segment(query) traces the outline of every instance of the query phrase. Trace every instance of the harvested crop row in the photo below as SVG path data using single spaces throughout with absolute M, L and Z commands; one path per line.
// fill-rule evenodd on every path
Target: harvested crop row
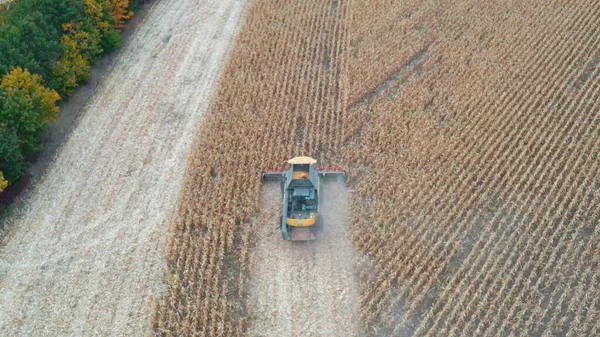
M 256 230 L 254 240 L 256 244 L 251 251 L 250 257 L 251 271 L 249 281 L 249 302 L 252 307 L 249 336 L 282 337 L 323 335 L 330 336 L 359 336 L 359 321 L 358 280 L 355 276 L 356 251 L 349 240 L 347 231 L 348 199 L 347 189 L 343 182 L 329 181 L 321 181 L 319 193 L 321 198 L 319 213 L 324 221 L 324 230 L 315 241 L 305 242 L 290 242 L 282 239 L 281 230 L 277 225 L 281 212 L 281 191 L 278 183 L 265 183 L 263 187 L 260 213 L 251 222 Z

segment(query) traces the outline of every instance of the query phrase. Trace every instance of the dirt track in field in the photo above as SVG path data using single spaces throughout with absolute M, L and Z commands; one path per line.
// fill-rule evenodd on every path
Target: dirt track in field
M 246 0 L 162 0 L 155 3 L 128 43 L 122 49 L 107 77 L 97 88 L 72 134 L 65 143 L 45 175 L 32 192 L 21 213 L 10 220 L 10 230 L 0 247 L 0 328 L 2 336 L 138 336 L 149 332 L 152 296 L 160 296 L 163 290 L 164 253 L 170 219 L 174 212 L 192 144 L 225 60 L 242 20 Z
M 358 282 L 355 271 L 356 252 L 348 238 L 348 192 L 344 184 L 336 182 L 327 182 L 322 185 L 322 194 L 321 213 L 324 218 L 325 228 L 323 233 L 317 240 L 310 242 L 298 242 L 284 241 L 277 225 L 281 210 L 281 193 L 278 183 L 268 183 L 263 186 L 260 215 L 256 221 L 257 231 L 256 246 L 251 253 L 250 299 L 252 306 L 250 332 L 250 336 L 358 336 L 359 322 Z

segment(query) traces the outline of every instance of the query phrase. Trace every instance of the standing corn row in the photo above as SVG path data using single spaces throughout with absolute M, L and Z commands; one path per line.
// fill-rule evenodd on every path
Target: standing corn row
M 263 168 L 276 167 L 299 151 L 313 156 L 332 151 L 337 141 L 331 118 L 340 118 L 338 95 L 341 50 L 339 46 L 341 19 L 345 4 L 329 1 L 287 2 L 259 0 L 249 6 L 245 26 L 241 29 L 235 49 L 229 59 L 209 113 L 203 124 L 190 159 L 185 185 L 180 195 L 178 213 L 171 225 L 172 237 L 168 245 L 167 258 L 169 271 L 166 281 L 168 288 L 153 317 L 153 334 L 163 336 L 242 336 L 246 334 L 250 309 L 247 303 L 246 285 L 250 267 L 248 263 L 255 228 L 249 226 L 247 220 L 258 210 L 260 190 L 260 173 Z

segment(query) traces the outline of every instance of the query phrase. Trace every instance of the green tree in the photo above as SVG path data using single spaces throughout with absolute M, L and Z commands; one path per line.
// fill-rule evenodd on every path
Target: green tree
M 15 131 L 9 128 L 4 124 L 0 124 L 0 171 L 4 173 L 2 178 L 12 183 L 22 177 L 25 173 L 26 166 L 24 157 L 20 148 L 18 138 Z
M 5 19 L 5 23 L 0 28 L 0 75 L 3 75 L 15 67 L 28 68 L 31 72 L 42 75 L 52 88 L 51 68 L 62 55 L 64 49 L 60 42 L 60 38 L 62 34 L 62 25 L 84 17 L 84 7 L 82 1 L 78 0 L 21 0 L 13 1 Z
M 41 76 L 36 74 L 32 74 L 27 70 L 17 67 L 3 77 L 0 83 L 0 121 L 6 125 L 6 127 L 15 131 L 19 139 L 19 144 L 25 157 L 29 156 L 42 148 L 40 141 L 41 135 L 46 132 L 49 121 L 55 121 L 59 110 L 56 104 L 60 97 L 56 91 L 44 87 Z
M 0 25 L 3 25 L 5 22 L 5 18 L 8 12 L 8 9 L 7 4 L 3 3 L 5 4 L 0 4 Z
M 9 6 L 0 4 L 0 186 L 5 181 L 12 182 L 25 175 L 26 165 L 25 159 L 41 148 L 40 137 L 47 130 L 48 122 L 55 120 L 58 112 L 57 101 L 60 97 L 56 90 L 62 93 L 68 93 L 79 84 L 88 79 L 91 67 L 103 52 L 108 51 L 120 44 L 121 38 L 117 30 L 132 13 L 130 7 L 136 4 L 137 0 L 20 0 L 11 2 Z

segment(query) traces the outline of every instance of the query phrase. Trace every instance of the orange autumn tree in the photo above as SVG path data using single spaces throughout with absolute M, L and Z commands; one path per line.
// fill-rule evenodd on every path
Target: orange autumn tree
M 108 8 L 115 20 L 115 28 L 120 29 L 124 27 L 124 23 L 126 19 L 130 18 L 133 14 L 133 12 L 129 11 L 130 3 L 129 5 L 129 0 L 105 0 Z

